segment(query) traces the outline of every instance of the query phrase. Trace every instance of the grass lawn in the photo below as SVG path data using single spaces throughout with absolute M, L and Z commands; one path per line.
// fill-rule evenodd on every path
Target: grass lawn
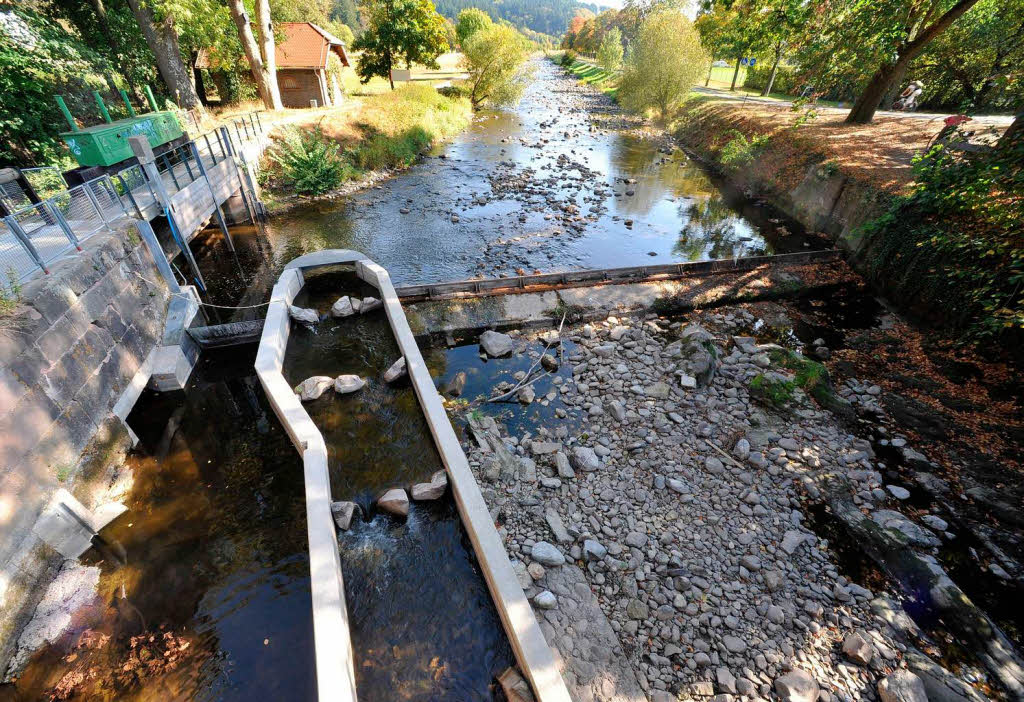
M 594 63 L 583 60 L 577 60 L 567 69 L 583 82 L 591 85 L 614 98 L 618 89 L 617 80 L 618 72 L 610 73 Z

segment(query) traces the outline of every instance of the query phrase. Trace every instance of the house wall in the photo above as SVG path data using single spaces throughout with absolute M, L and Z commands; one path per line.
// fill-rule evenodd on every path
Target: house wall
M 313 69 L 283 69 L 278 71 L 278 80 L 283 106 L 293 108 L 308 108 L 311 100 L 316 100 L 319 106 L 325 106 L 327 103 L 317 71 Z

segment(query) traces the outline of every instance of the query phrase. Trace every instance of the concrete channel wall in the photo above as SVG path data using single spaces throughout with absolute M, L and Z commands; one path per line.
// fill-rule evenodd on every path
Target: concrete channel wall
M 529 681 L 538 702 L 570 702 L 571 698 L 532 610 L 522 590 L 417 345 L 387 271 L 354 251 L 328 250 L 302 256 L 288 264 L 273 292 L 256 361 L 257 374 L 273 407 L 303 458 L 305 471 L 310 562 L 319 700 L 356 699 L 351 644 L 335 526 L 330 511 L 331 496 L 324 439 L 281 372 L 290 326 L 288 307 L 304 283 L 303 270 L 352 262 L 360 279 L 378 288 L 393 334 L 406 361 L 410 378 L 452 486 L 456 504 L 521 671 Z
M 163 331 L 168 292 L 145 245 L 135 235 L 132 219 L 117 230 L 84 241 L 82 254 L 62 259 L 47 276 L 33 280 L 18 294 L 19 303 L 0 320 L 0 533 L 0 671 L 5 670 L 20 630 L 28 619 L 44 589 L 36 587 L 62 560 L 32 533 L 33 525 L 57 488 L 66 487 L 90 507 L 91 483 L 100 479 L 108 456 L 129 438 L 112 409 L 134 380 Z M 100 461 L 88 460 L 97 453 Z

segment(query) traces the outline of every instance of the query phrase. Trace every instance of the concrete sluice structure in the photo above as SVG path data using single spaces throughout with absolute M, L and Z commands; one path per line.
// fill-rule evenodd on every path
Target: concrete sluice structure
M 520 670 L 538 702 L 567 702 L 571 699 L 529 603 L 521 587 L 413 335 L 387 271 L 358 252 L 338 249 L 315 252 L 290 261 L 273 289 L 255 365 L 257 375 L 271 405 L 303 460 L 318 694 L 320 700 L 357 700 L 356 664 L 336 529 L 331 510 L 332 498 L 328 448 L 323 435 L 284 375 L 285 358 L 293 323 L 288 310 L 306 284 L 306 274 L 321 269 L 343 267 L 353 268 L 359 279 L 377 291 L 398 350 L 406 362 L 408 378 L 448 479 L 460 519 Z

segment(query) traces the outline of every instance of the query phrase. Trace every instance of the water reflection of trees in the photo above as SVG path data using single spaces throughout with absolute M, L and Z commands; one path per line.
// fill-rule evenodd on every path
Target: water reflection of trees
M 721 196 L 715 195 L 686 202 L 680 206 L 680 218 L 685 221 L 673 250 L 673 254 L 691 261 L 735 257 L 763 253 L 765 249 L 763 242 L 751 225 L 733 211 Z
M 653 142 L 623 135 L 612 141 L 609 174 L 613 179 L 632 178 L 637 180 L 632 197 L 619 199 L 616 208 L 631 215 L 648 215 L 658 201 L 668 198 L 710 198 L 718 194 L 713 184 L 699 166 L 684 156 L 676 154 L 670 157 L 660 152 Z

